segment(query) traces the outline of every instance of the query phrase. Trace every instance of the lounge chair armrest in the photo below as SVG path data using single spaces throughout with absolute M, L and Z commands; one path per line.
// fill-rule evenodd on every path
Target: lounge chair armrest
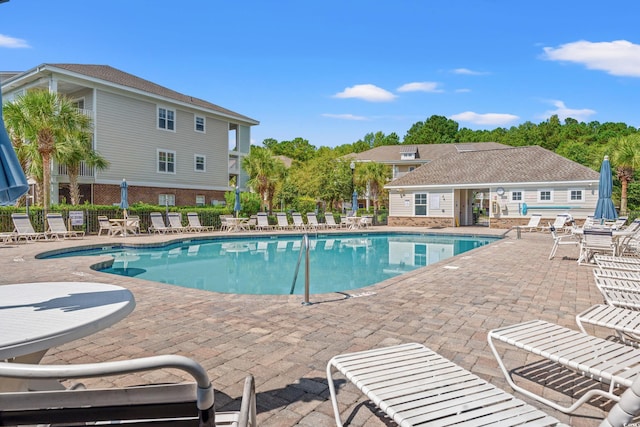
M 256 405 L 255 382 L 254 377 L 250 375 L 246 377 L 244 386 L 240 412 L 239 417 L 240 415 L 238 426 L 241 427 L 255 427 L 256 423 Z

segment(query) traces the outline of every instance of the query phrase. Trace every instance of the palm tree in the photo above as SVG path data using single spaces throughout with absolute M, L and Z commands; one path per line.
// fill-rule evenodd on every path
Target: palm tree
M 109 162 L 93 149 L 91 141 L 91 134 L 84 131 L 79 131 L 69 139 L 68 144 L 63 145 L 58 152 L 57 162 L 66 165 L 69 181 L 70 201 L 72 205 L 78 205 L 80 201 L 80 194 L 78 182 L 78 178 L 82 161 L 89 166 L 101 170 L 108 168 Z
M 618 137 L 613 140 L 611 144 L 612 149 L 611 162 L 615 169 L 617 177 L 621 183 L 620 212 L 621 216 L 627 214 L 627 192 L 629 183 L 633 181 L 635 172 L 640 166 L 640 134 L 636 133 L 630 135 Z
M 361 163 L 359 167 L 356 170 L 356 180 L 360 185 L 368 189 L 368 197 L 373 199 L 375 210 L 379 209 L 379 196 L 382 192 L 382 190 L 387 180 L 390 176 L 390 168 L 386 165 L 374 162 L 368 162 L 366 163 Z
M 6 105 L 3 110 L 7 127 L 16 135 L 20 136 L 25 144 L 31 146 L 22 151 L 32 157 L 29 159 L 30 167 L 41 165 L 42 187 L 42 202 L 45 216 L 50 205 L 51 161 L 56 158 L 60 149 L 71 140 L 72 136 L 89 131 L 91 123 L 84 114 L 77 109 L 71 100 L 59 94 L 45 90 L 33 90 L 25 93 L 13 102 Z
M 268 213 L 272 212 L 272 203 L 277 185 L 284 173 L 284 165 L 274 157 L 269 149 L 253 146 L 252 145 L 250 154 L 242 160 L 242 166 L 249 176 L 248 185 L 256 192 L 260 195 L 261 203 L 266 201 Z

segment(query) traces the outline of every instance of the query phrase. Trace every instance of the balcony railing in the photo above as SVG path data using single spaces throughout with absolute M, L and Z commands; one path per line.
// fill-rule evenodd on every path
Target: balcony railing
M 94 177 L 95 172 L 93 167 L 87 165 L 83 162 L 81 162 L 79 170 L 79 177 Z M 67 165 L 58 165 L 58 175 L 68 175 L 68 170 Z
M 239 174 L 240 170 L 240 163 L 238 158 L 236 157 L 231 157 L 229 158 L 228 167 L 228 173 L 233 174 Z

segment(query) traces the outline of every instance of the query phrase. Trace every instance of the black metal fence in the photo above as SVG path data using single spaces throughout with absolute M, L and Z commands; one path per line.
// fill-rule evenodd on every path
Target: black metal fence
M 122 210 L 116 207 L 113 209 L 73 209 L 75 208 L 50 210 L 50 213 L 55 212 L 61 214 L 66 224 L 71 225 L 71 228 L 77 230 L 84 230 L 86 234 L 97 234 L 99 228 L 98 217 L 103 215 L 109 218 L 122 218 Z M 0 209 L 0 232 L 11 232 L 15 229 L 10 215 L 15 212 L 26 213 L 26 208 L 18 209 L 13 208 L 11 209 Z M 202 211 L 198 212 L 202 226 L 220 228 L 220 212 Z M 29 209 L 29 216 L 31 223 L 36 231 L 41 232 L 45 231 L 44 210 L 35 208 Z M 151 223 L 150 216 L 151 210 L 138 211 L 130 210 L 128 214 L 139 216 L 141 231 L 146 233 Z M 186 213 L 195 210 L 191 209 L 182 213 L 184 225 L 187 223 Z M 68 221 L 71 219 L 75 221 Z
M 69 229 L 84 230 L 86 234 L 97 234 L 99 230 L 98 216 L 105 216 L 109 218 L 122 218 L 123 212 L 119 207 L 101 207 L 91 206 L 87 208 L 69 207 L 51 209 L 48 213 L 60 213 Z M 220 215 L 227 212 L 219 209 L 185 207 L 187 208 L 172 207 L 168 211 L 182 213 L 183 225 L 187 225 L 188 221 L 186 214 L 190 212 L 197 212 L 202 225 L 219 229 L 221 225 Z M 166 211 L 164 207 L 161 209 L 155 208 L 132 208 L 128 210 L 129 215 L 137 215 L 140 219 L 140 232 L 147 232 L 151 223 L 150 212 L 162 212 L 166 222 Z M 0 209 L 0 232 L 11 232 L 14 228 L 11 216 L 13 212 L 26 213 L 26 208 L 5 207 Z M 31 207 L 28 214 L 35 231 L 41 232 L 45 231 L 44 211 L 39 207 Z M 387 221 L 387 211 L 373 211 L 373 225 L 385 225 Z M 277 224 L 277 219 L 273 216 L 269 218 L 270 224 Z M 359 216 L 372 215 L 364 210 L 358 212 Z M 324 217 L 322 213 L 318 217 L 321 222 L 325 222 Z M 337 221 L 339 222 L 342 215 L 338 215 Z

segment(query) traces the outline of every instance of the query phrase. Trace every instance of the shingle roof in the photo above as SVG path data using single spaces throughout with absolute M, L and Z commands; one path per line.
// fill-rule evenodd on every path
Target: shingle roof
M 472 184 L 546 182 L 587 181 L 599 179 L 599 173 L 589 168 L 579 164 L 538 146 L 527 146 L 502 149 L 452 153 L 421 166 L 412 172 L 389 183 L 389 187 L 404 186 Z
M 255 120 L 206 101 L 198 98 L 182 94 L 144 79 L 117 69 L 107 65 L 77 64 L 59 64 L 43 64 L 44 66 L 57 68 L 115 84 L 124 86 L 193 105 L 201 108 L 213 110 L 227 116 L 235 117 L 240 120 L 259 123 Z
M 495 149 L 510 148 L 509 146 L 493 142 L 486 142 L 482 143 L 466 143 L 444 144 L 393 145 L 381 146 L 360 153 L 347 155 L 357 161 L 371 161 L 381 163 L 389 163 L 408 162 L 408 160 L 401 160 L 401 153 L 409 153 L 417 151 L 416 159 L 409 162 L 416 163 L 423 162 L 425 163 L 449 154 L 462 151 L 495 150 Z

